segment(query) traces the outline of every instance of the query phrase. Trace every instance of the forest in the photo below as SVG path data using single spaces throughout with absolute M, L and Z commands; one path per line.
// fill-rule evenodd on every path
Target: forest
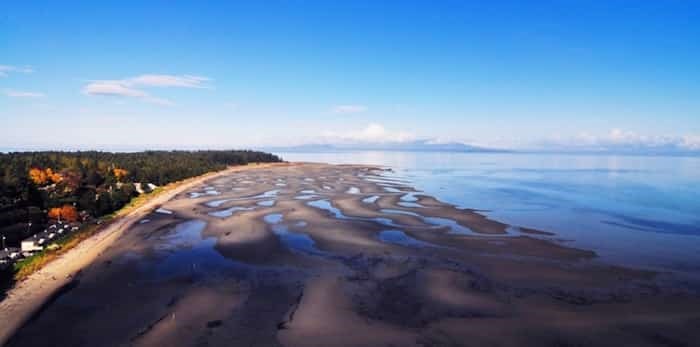
M 95 151 L 63 152 L 57 151 L 0 153 L 0 235 L 5 237 L 8 246 L 16 246 L 20 240 L 44 228 L 48 220 L 62 218 L 69 221 L 81 218 L 102 216 L 118 210 L 141 192 L 147 192 L 154 186 L 160 186 L 211 171 L 220 170 L 232 165 L 242 165 L 253 162 L 280 162 L 280 158 L 272 154 L 246 150 L 227 150 L 223 151 L 150 151 L 130 153 L 118 153 Z

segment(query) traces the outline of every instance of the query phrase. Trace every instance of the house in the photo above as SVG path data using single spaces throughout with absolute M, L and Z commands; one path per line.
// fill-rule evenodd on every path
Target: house
M 145 185 L 148 189 L 148 191 L 152 191 L 159 186 L 156 185 L 151 183 L 142 183 L 136 182 L 132 184 L 134 185 L 136 191 L 140 194 L 143 194 L 145 191 L 144 187 Z
M 29 254 L 43 250 L 49 240 L 49 236 L 50 232 L 41 232 L 32 236 L 21 241 L 21 250 L 23 254 Z

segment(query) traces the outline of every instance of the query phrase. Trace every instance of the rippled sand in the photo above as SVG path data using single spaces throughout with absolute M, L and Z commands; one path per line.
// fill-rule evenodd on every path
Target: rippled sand
M 470 210 L 459 209 L 416 191 L 407 182 L 384 177 L 380 168 L 310 164 L 291 165 L 243 171 L 207 181 L 203 186 L 181 194 L 146 217 L 148 222 L 134 225 L 130 230 L 17 333 L 10 346 L 56 345 L 253 346 L 469 346 L 689 345 L 699 340 L 700 308 L 697 292 L 664 275 L 598 263 L 593 252 L 568 247 L 550 233 L 503 224 Z

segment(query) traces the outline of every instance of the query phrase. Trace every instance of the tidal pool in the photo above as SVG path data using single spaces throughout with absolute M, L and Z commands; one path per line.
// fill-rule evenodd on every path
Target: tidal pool
M 150 280 L 161 280 L 176 277 L 188 276 L 194 278 L 211 278 L 211 273 L 240 268 L 240 264 L 221 255 L 214 247 L 217 239 L 212 237 L 203 238 L 202 233 L 207 224 L 201 220 L 190 220 L 178 224 L 169 232 L 160 237 L 157 243 L 153 247 L 158 257 L 157 261 L 139 261 L 141 270 L 147 274 Z
M 414 247 L 431 247 L 435 245 L 419 240 L 418 240 L 407 235 L 401 230 L 385 230 L 378 233 L 378 238 L 383 242 L 401 245 L 401 246 Z
M 226 218 L 232 216 L 234 213 L 242 211 L 250 211 L 255 209 L 255 207 L 245 207 L 236 206 L 223 210 L 211 212 L 208 213 L 209 215 L 220 218 Z
M 290 231 L 286 225 L 282 223 L 283 219 L 283 215 L 279 213 L 274 213 L 263 216 L 263 218 L 266 223 L 271 226 L 273 233 L 278 236 L 281 242 L 289 249 L 293 251 L 317 255 L 321 255 L 325 253 L 315 247 L 313 239 L 308 234 Z
M 269 207 L 273 206 L 275 204 L 275 200 L 266 200 L 258 202 L 257 203 L 258 206 Z
M 362 199 L 362 202 L 367 204 L 371 204 L 376 203 L 376 202 L 379 198 L 379 196 L 378 195 L 374 195 Z

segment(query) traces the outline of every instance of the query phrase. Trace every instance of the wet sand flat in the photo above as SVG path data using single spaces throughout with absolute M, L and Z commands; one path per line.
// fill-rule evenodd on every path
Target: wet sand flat
M 173 197 L 132 225 L 87 268 L 79 274 L 11 338 L 9 346 L 416 346 L 694 346 L 700 339 L 700 296 L 697 289 L 669 275 L 601 263 L 592 251 L 567 247 L 555 234 L 505 224 L 470 210 L 459 209 L 415 190 L 409 182 L 385 178 L 380 167 L 295 163 L 227 173 L 207 180 Z

